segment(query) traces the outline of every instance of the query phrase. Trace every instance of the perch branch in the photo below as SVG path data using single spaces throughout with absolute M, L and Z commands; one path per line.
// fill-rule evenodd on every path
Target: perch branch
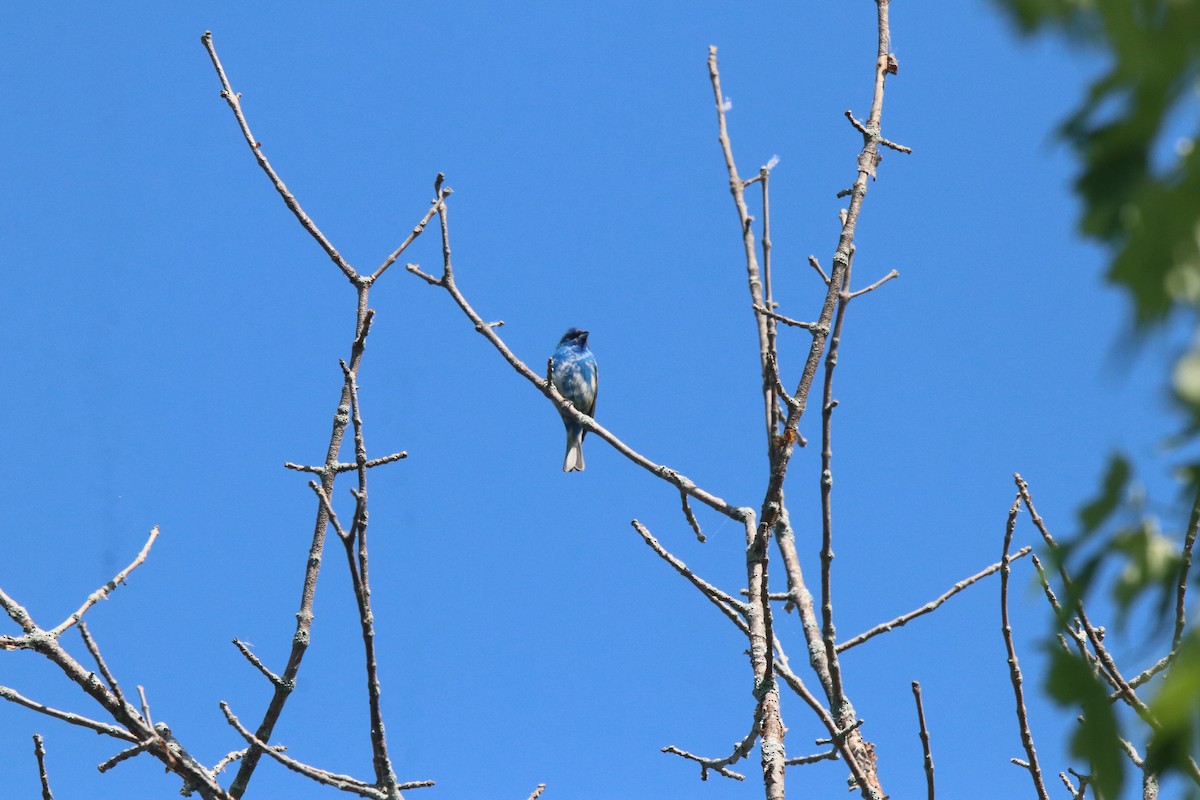
M 752 518 L 754 514 L 752 509 L 734 506 L 700 487 L 684 475 L 666 466 L 655 463 L 630 447 L 591 417 L 579 411 L 557 391 L 552 382 L 534 372 L 527 364 L 513 353 L 490 325 L 481 318 L 458 288 L 452 270 L 444 272 L 439 279 L 422 272 L 414 265 L 408 265 L 407 269 L 432 284 L 444 288 L 472 323 L 477 331 L 487 339 L 510 366 L 531 383 L 565 416 L 572 418 L 587 431 L 604 440 L 629 460 L 707 506 L 734 520 L 744 521 L 748 515 Z

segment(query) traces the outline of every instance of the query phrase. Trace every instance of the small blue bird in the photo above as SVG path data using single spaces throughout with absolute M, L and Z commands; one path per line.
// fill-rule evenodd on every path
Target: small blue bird
M 577 410 L 589 416 L 594 416 L 598 383 L 598 370 L 595 357 L 588 347 L 588 331 L 572 328 L 563 335 L 552 357 L 552 381 L 557 390 L 574 405 Z M 564 472 L 585 470 L 582 443 L 586 432 L 576 420 L 567 414 L 562 413 L 567 436 Z

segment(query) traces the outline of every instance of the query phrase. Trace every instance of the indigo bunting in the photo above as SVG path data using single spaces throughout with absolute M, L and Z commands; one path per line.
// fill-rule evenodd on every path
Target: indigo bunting
M 587 345 L 588 331 L 572 328 L 563 335 L 552 357 L 552 382 L 559 392 L 574 405 L 577 410 L 589 416 L 594 416 L 598 382 L 598 370 L 595 358 Z M 566 413 L 562 413 L 567 436 L 565 461 L 563 471 L 582 471 L 585 467 L 582 452 L 582 443 L 586 432 L 578 422 Z

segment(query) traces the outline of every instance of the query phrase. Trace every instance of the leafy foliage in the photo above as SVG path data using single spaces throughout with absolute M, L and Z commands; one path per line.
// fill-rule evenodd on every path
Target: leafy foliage
M 1083 101 L 1064 123 L 1060 131 L 1078 154 L 1082 167 L 1075 186 L 1084 204 L 1080 225 L 1083 232 L 1112 248 L 1108 280 L 1129 291 L 1138 325 L 1162 321 L 1178 304 L 1196 308 L 1200 303 L 1200 151 L 1193 145 L 1199 130 L 1175 143 L 1162 141 L 1174 113 L 1195 102 L 1195 83 L 1200 74 L 1200 1 L 1183 0 L 1002 0 L 1025 32 L 1057 29 L 1075 40 L 1098 46 L 1111 57 L 1108 70 L 1093 82 Z
M 1104 685 L 1086 662 L 1079 656 L 1053 646 L 1051 652 L 1051 665 L 1047 680 L 1047 691 L 1054 700 L 1063 705 L 1084 710 L 1081 720 L 1071 739 L 1071 752 L 1087 760 L 1090 766 L 1092 780 L 1102 797 L 1115 797 L 1124 778 L 1125 758 L 1120 745 L 1121 732 L 1118 719 Z
M 1110 258 L 1106 279 L 1129 295 L 1134 332 L 1143 334 L 1176 315 L 1200 322 L 1200 150 L 1195 146 L 1200 130 L 1200 0 L 997 0 L 1025 33 L 1052 33 L 1105 54 L 1107 64 L 1058 131 L 1080 161 L 1075 187 L 1082 204 L 1078 225 L 1082 233 L 1107 247 Z M 1200 717 L 1200 630 L 1176 613 L 1181 581 L 1187 575 L 1180 535 L 1163 534 L 1159 518 L 1134 499 L 1132 468 L 1127 458 L 1118 454 L 1110 460 L 1096 498 L 1079 509 L 1079 535 L 1068 538 L 1051 558 L 1073 575 L 1058 625 L 1069 624 L 1075 606 L 1103 576 L 1123 630 L 1135 605 L 1147 598 L 1154 632 L 1172 631 L 1168 667 L 1145 694 L 1152 694 L 1145 766 L 1150 775 L 1176 770 L 1196 781 L 1198 771 L 1194 761 Z M 1083 709 L 1082 723 L 1072 740 L 1073 751 L 1089 760 L 1099 796 L 1116 797 L 1123 779 L 1122 771 L 1109 768 L 1124 761 L 1118 738 L 1120 721 L 1092 664 L 1055 646 L 1046 689 L 1055 700 Z M 1171 443 L 1178 447 L 1200 436 L 1200 335 L 1187 346 L 1171 370 L 1169 386 L 1186 416 L 1182 434 Z M 1200 498 L 1200 471 L 1191 467 L 1180 474 L 1189 496 Z M 1185 507 L 1170 515 L 1176 525 L 1189 519 Z

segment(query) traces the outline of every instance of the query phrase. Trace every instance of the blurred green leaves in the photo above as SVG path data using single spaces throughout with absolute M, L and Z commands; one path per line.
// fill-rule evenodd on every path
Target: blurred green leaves
M 1146 757 L 1147 767 L 1156 773 L 1174 770 L 1187 774 L 1194 772 L 1194 764 L 1189 763 L 1189 757 L 1196 752 L 1196 724 L 1200 716 L 1200 631 L 1193 628 L 1180 644 L 1174 666 L 1167 675 L 1160 690 L 1151 704 L 1151 711 L 1162 725 L 1151 738 Z
M 1116 797 L 1124 779 L 1125 756 L 1122 750 L 1119 722 L 1105 686 L 1082 657 L 1055 647 L 1050 648 L 1051 663 L 1046 685 L 1049 695 L 1060 704 L 1083 711 L 1082 717 L 1071 738 L 1071 753 L 1087 760 L 1091 767 L 1091 779 L 1102 797 Z
M 1106 278 L 1129 295 L 1133 333 L 1144 333 L 1175 317 L 1200 322 L 1200 59 L 1200 0 L 996 0 L 1025 34 L 1051 34 L 1104 55 L 1105 66 L 1058 129 L 1079 160 L 1075 188 L 1081 203 L 1078 226 L 1083 235 L 1102 244 L 1110 254 Z M 1128 634 L 1136 618 L 1141 647 L 1154 635 L 1165 642 L 1169 667 L 1138 693 L 1149 699 L 1150 714 L 1124 714 L 1130 736 L 1147 743 L 1145 769 L 1152 774 L 1176 769 L 1200 785 L 1200 770 L 1194 760 L 1200 723 L 1200 628 L 1176 614 L 1186 574 L 1183 526 L 1192 540 L 1199 501 L 1200 471 L 1191 466 L 1180 474 L 1188 505 L 1159 513 L 1175 533 L 1162 531 L 1159 514 L 1149 513 L 1127 458 L 1118 454 L 1110 459 L 1095 498 L 1079 509 L 1079 533 L 1062 541 L 1049 560 L 1071 573 L 1056 630 L 1072 626 L 1081 601 L 1094 599 L 1103 582 L 1117 615 L 1118 630 Z M 1098 795 L 1113 798 L 1119 793 L 1126 756 L 1119 742 L 1122 717 L 1109 699 L 1111 685 L 1100 677 L 1098 661 L 1061 648 L 1055 638 L 1046 689 L 1055 700 L 1082 710 L 1081 725 L 1072 738 L 1072 751 L 1090 762 Z M 1200 335 L 1196 335 L 1164 378 L 1186 415 L 1181 436 L 1170 443 L 1178 449 L 1200 436 Z
M 999 0 L 1026 33 L 1056 31 L 1108 55 L 1108 69 L 1092 83 L 1079 106 L 1073 110 L 1059 131 L 1077 153 L 1081 168 L 1075 184 L 1083 205 L 1080 227 L 1084 234 L 1107 245 L 1112 253 L 1107 279 L 1128 291 L 1138 327 L 1163 321 L 1175 306 L 1200 307 L 1200 150 L 1195 144 L 1200 128 L 1193 117 L 1188 135 L 1164 142 L 1174 114 L 1196 109 L 1200 64 L 1200 2 L 1196 0 Z
M 1075 577 L 1066 604 L 1072 606 L 1081 600 L 1105 562 L 1111 561 L 1119 564 L 1119 570 L 1111 580 L 1110 598 L 1117 612 L 1117 628 L 1124 629 L 1134 605 L 1144 598 L 1153 599 L 1152 618 L 1159 623 L 1158 632 L 1165 630 L 1174 622 L 1174 602 L 1181 561 L 1181 535 L 1167 535 L 1162 532 L 1158 516 L 1147 512 L 1128 459 L 1120 453 L 1111 456 L 1096 497 L 1078 510 L 1080 533 L 1063 541 L 1059 550 L 1048 555 L 1057 566 L 1066 566 Z
M 1128 460 L 1121 454 L 1114 454 L 1111 458 L 1103 479 L 1099 495 L 1081 509 L 1079 513 L 1081 530 L 1086 534 L 1094 532 L 1104 524 L 1122 504 L 1127 485 L 1131 477 L 1131 468 Z

